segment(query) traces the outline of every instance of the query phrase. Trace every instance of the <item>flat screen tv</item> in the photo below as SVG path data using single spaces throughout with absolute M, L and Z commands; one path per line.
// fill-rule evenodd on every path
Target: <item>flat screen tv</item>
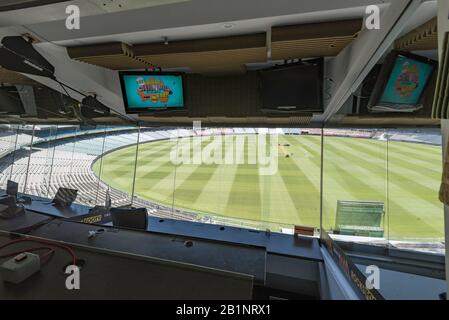
M 262 104 L 262 111 L 273 112 L 321 112 L 323 108 L 323 59 L 314 59 L 298 63 L 278 66 L 260 71 L 260 88 Z
M 126 71 L 124 72 L 119 72 L 121 86 L 125 107 L 127 113 L 146 113 L 164 110 L 174 110 L 185 109 L 184 80 L 183 74 L 179 73 L 145 72 Z
M 437 64 L 435 61 L 425 57 L 406 52 L 396 51 L 392 51 L 386 58 L 382 66 L 371 96 L 368 105 L 369 112 L 413 112 L 422 108 L 421 99 L 429 83 Z

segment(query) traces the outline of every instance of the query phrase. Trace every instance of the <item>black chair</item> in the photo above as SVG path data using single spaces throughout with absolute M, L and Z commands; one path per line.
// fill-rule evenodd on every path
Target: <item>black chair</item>
M 148 222 L 148 218 L 147 209 L 145 208 L 128 209 L 122 208 L 111 208 L 110 213 L 112 218 L 113 226 L 116 227 L 121 227 L 142 230 L 147 230 Z

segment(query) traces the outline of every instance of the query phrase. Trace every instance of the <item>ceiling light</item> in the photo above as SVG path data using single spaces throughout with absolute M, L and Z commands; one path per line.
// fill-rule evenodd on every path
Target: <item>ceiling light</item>
M 235 24 L 233 23 L 227 23 L 223 25 L 223 28 L 228 30 L 234 28 L 235 26 Z

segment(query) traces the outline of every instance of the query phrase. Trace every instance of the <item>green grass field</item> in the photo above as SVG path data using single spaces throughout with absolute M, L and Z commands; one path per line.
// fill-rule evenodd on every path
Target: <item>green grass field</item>
M 157 203 L 206 214 L 266 222 L 279 224 L 319 226 L 320 191 L 320 136 L 289 136 L 279 135 L 278 170 L 274 175 L 259 175 L 259 167 L 254 164 L 229 165 L 225 164 L 200 165 L 186 164 L 175 166 L 170 159 L 170 151 L 177 143 L 170 140 L 147 143 L 139 145 L 135 190 L 137 196 Z M 393 239 L 443 238 L 443 208 L 437 197 L 441 172 L 441 147 L 401 142 L 388 142 L 388 161 L 385 141 L 337 137 L 324 137 L 323 211 L 323 226 L 331 229 L 334 224 L 337 200 L 368 200 L 383 201 L 386 206 L 385 225 L 386 235 Z M 103 157 L 101 179 L 114 188 L 131 193 L 136 146 L 131 146 L 108 154 Z M 92 166 L 96 174 L 100 176 L 100 160 Z M 210 142 L 202 142 L 205 147 Z

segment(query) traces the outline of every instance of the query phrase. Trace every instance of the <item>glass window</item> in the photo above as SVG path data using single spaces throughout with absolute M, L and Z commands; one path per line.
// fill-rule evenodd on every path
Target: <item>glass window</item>
M 28 162 L 26 183 L 24 193 L 47 198 L 52 198 L 56 191 L 54 190 L 54 184 L 51 179 L 53 174 L 58 175 L 61 168 L 68 167 L 66 162 L 63 167 L 59 162 L 61 156 L 57 153 L 55 157 L 56 140 L 58 137 L 58 126 L 35 125 L 34 130 L 33 145 L 28 157 L 22 160 Z
M 130 137 L 128 132 L 107 132 L 101 157 L 96 159 L 93 165 L 93 170 L 100 178 L 99 185 L 106 185 L 116 193 L 122 193 L 123 202 L 115 201 L 116 205 L 125 204 L 129 196 L 133 195 L 133 206 L 146 206 L 151 214 L 157 216 L 222 224 L 243 226 L 261 229 L 269 228 L 275 231 L 281 231 L 283 227 L 291 230 L 293 225 L 319 226 L 320 150 L 320 129 L 274 129 L 252 128 L 150 128 L 140 127 L 138 151 L 133 143 L 136 136 Z M 119 145 L 110 145 L 120 141 Z M 135 174 L 135 183 L 132 182 Z
M 15 153 L 17 140 L 18 136 L 18 127 L 19 126 L 15 125 L 4 124 L 0 126 L 0 189 L 6 189 L 7 180 L 11 179 Z
M 10 128 L 12 129 L 6 132 L 6 136 L 3 137 L 8 145 L 10 146 L 9 152 L 2 158 L 2 163 L 4 160 L 5 166 L 1 168 L 4 174 L 3 176 L 6 181 L 4 182 L 6 187 L 6 182 L 9 178 L 19 184 L 18 191 L 20 192 L 24 192 L 27 182 L 28 172 L 29 157 L 32 151 L 33 137 L 34 126 L 24 125 L 16 125 Z M 7 141 L 10 141 L 9 145 Z
M 115 126 L 82 127 L 75 125 L 3 125 L 0 129 L 0 187 L 4 189 L 8 179 L 18 182 L 20 192 L 52 199 L 60 186 L 78 189 L 77 203 L 92 206 L 105 204 L 108 194 L 113 206 L 146 207 L 153 216 L 278 231 L 292 232 L 294 224 L 320 228 L 320 209 L 324 229 L 338 239 L 444 253 L 444 224 L 443 206 L 437 198 L 442 168 L 441 132 L 439 128 L 390 129 L 332 128 L 323 129 L 307 128 L 187 128 Z
M 329 230 L 334 234 L 338 234 L 337 238 L 344 240 L 351 240 L 350 236 L 368 237 L 373 240 L 383 241 L 385 232 L 385 221 L 387 198 L 387 142 L 383 138 L 384 130 L 354 129 L 324 129 L 323 146 L 323 225 L 324 229 Z
M 363 242 L 373 244 L 383 244 L 398 248 L 444 253 L 444 221 L 443 206 L 438 199 L 438 193 L 442 169 L 442 157 L 441 134 L 439 129 L 331 129 L 324 129 L 323 162 L 323 227 L 339 240 Z
M 442 156 L 441 133 L 440 128 L 430 129 L 408 129 L 386 130 L 386 138 L 388 142 L 388 226 L 388 237 L 398 247 L 422 249 L 431 251 L 435 250 L 440 252 L 444 251 L 444 221 L 443 204 L 438 200 L 438 193 L 442 172 Z
M 98 192 L 95 197 L 95 205 L 105 205 L 108 194 L 111 201 L 112 206 L 118 207 L 125 206 L 130 206 L 132 202 L 132 196 L 134 189 L 134 176 L 139 137 L 139 127 L 120 126 L 110 127 L 106 126 L 102 128 L 103 132 L 103 138 L 101 135 L 90 138 L 88 142 L 90 150 L 85 153 L 87 162 L 92 163 L 92 167 L 85 170 L 91 170 L 99 179 L 97 180 L 91 176 L 91 181 L 94 187 L 96 180 Z
M 178 210 L 173 208 L 173 203 L 175 188 L 176 176 L 179 172 L 176 167 L 176 162 L 172 158 L 172 150 L 176 150 L 181 135 L 182 129 L 178 129 L 150 128 L 142 127 L 140 131 L 139 144 L 139 151 L 137 157 L 136 175 L 134 189 L 133 206 L 146 206 L 151 215 L 168 218 L 187 219 L 187 215 Z M 176 157 L 176 152 L 173 153 Z

